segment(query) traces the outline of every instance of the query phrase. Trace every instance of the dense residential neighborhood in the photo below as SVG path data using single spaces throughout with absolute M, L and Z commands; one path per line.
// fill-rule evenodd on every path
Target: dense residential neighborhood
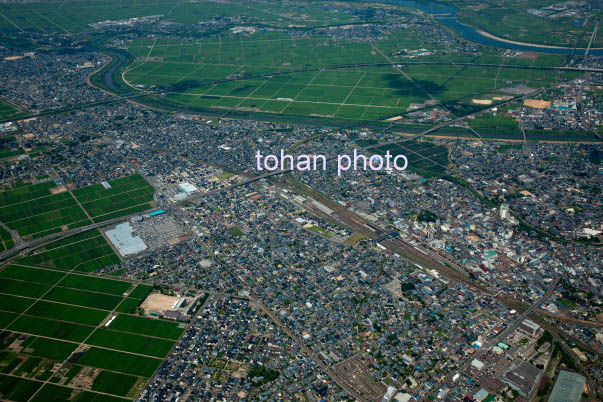
M 602 399 L 603 177 L 603 58 L 599 33 L 600 1 L 546 2 L 519 8 L 513 0 L 499 2 L 509 17 L 486 33 L 474 13 L 488 21 L 496 5 L 462 1 L 443 3 L 236 0 L 144 3 L 90 1 L 67 3 L 18 1 L 0 4 L 0 326 L 0 400 L 12 401 L 72 400 L 77 401 L 462 401 L 466 402 L 595 401 Z M 258 155 L 291 155 L 291 163 L 259 171 Z M 508 20 L 529 21 L 544 37 L 531 43 Z M 324 157 L 324 164 L 302 170 L 292 162 L 300 155 Z M 387 157 L 404 156 L 405 169 L 374 169 Z M 350 155 L 348 169 L 338 170 L 342 155 Z

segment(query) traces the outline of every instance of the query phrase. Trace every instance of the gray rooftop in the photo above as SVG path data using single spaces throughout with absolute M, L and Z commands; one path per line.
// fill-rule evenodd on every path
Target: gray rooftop
M 106 232 L 107 236 L 111 242 L 118 250 L 121 255 L 125 256 L 137 253 L 147 249 L 146 245 L 141 238 L 136 235 L 130 223 L 126 222 L 115 226 L 115 228 Z
M 577 373 L 561 370 L 555 383 L 554 387 L 548 400 L 548 402 L 577 402 L 581 399 L 581 395 L 585 384 L 585 377 Z

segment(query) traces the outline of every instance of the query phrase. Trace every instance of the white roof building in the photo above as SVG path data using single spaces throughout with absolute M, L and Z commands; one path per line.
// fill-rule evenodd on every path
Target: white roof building
M 394 399 L 398 402 L 409 402 L 412 397 L 410 394 L 401 392 L 397 394 Z
M 481 370 L 484 366 L 484 363 L 476 359 L 475 359 L 471 362 L 471 366 L 475 367 L 477 370 Z
M 198 191 L 197 187 L 196 187 L 192 184 L 186 182 L 184 183 L 180 183 L 179 186 L 185 193 L 188 193 Z
M 132 255 L 138 253 L 147 249 L 147 246 L 141 238 L 137 236 L 129 222 L 128 222 L 117 225 L 114 229 L 105 232 L 106 235 L 111 242 L 117 249 L 122 256 Z

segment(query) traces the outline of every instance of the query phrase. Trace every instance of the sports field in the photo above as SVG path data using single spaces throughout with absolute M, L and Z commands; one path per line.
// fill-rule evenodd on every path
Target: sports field
M 184 330 L 174 322 L 129 315 L 130 311 L 142 302 L 153 288 L 148 285 L 136 285 L 131 282 L 88 275 L 89 269 L 97 269 L 116 262 L 117 258 L 96 229 L 52 243 L 33 255 L 19 258 L 0 271 L 0 354 L 0 393 L 16 400 L 29 399 L 39 390 L 33 400 L 45 401 L 71 395 L 76 387 L 81 391 L 76 400 L 112 401 L 119 397 L 134 398 L 160 365 Z M 59 371 L 52 368 L 57 362 L 61 365 Z M 89 191 L 91 201 L 98 197 Z M 60 385 L 44 384 L 45 380 Z M 87 366 L 96 370 L 83 370 Z
M 0 193 L 0 220 L 10 228 L 15 230 L 25 239 L 41 237 L 53 233 L 75 228 L 150 209 L 154 190 L 141 175 L 135 175 L 110 181 L 107 189 L 100 184 L 77 189 L 71 192 L 63 185 L 59 185 L 53 180 L 35 184 L 26 184 Z M 1 236 L 5 239 L 6 235 Z

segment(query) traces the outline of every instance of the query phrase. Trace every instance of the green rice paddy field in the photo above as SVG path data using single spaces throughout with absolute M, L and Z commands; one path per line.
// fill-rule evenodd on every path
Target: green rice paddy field
M 131 0 L 109 0 L 105 1 L 92 1 L 84 3 L 74 2 L 44 2 L 0 4 L 0 31 L 16 31 L 72 33 L 90 30 L 91 23 L 109 20 L 117 20 L 156 15 L 166 15 L 165 20 L 186 24 L 191 24 L 209 20 L 218 15 L 236 17 L 244 15 L 247 22 L 254 22 L 277 26 L 286 26 L 294 24 L 309 26 L 318 26 L 351 23 L 359 21 L 353 15 L 342 13 L 330 13 L 325 10 L 306 8 L 290 3 L 271 2 L 269 10 L 265 2 L 251 2 L 243 0 L 232 0 L 227 3 L 201 0 L 192 2 L 177 2 L 162 0 L 150 2 Z
M 0 226 L 0 252 L 7 250 L 13 247 L 14 245 L 14 241 L 11 235 L 5 228 Z
M 392 60 L 385 56 L 405 47 L 429 46 L 416 34 L 409 32 L 391 34 L 389 38 L 374 44 L 337 40 L 326 37 L 291 38 L 281 33 L 257 33 L 246 37 L 236 36 L 198 41 L 181 40 L 176 38 L 141 38 L 131 43 L 128 50 L 135 58 L 134 63 L 127 68 L 124 75 L 125 82 L 136 89 L 154 89 L 163 88 L 174 92 L 155 100 L 193 110 L 232 110 L 299 116 L 315 116 L 361 121 L 381 120 L 408 112 L 412 103 L 421 105 L 430 98 L 425 91 L 448 105 L 475 106 L 473 99 L 489 99 L 503 95 L 502 89 L 522 85 L 534 88 L 548 87 L 559 78 L 566 79 L 574 77 L 574 73 L 519 69 L 511 66 L 558 65 L 563 59 L 557 56 L 544 55 L 527 59 L 518 57 L 506 58 L 488 54 L 478 57 L 462 54 L 444 57 L 430 56 L 405 60 L 415 62 L 468 62 L 488 64 L 493 66 L 409 65 L 403 67 L 404 72 L 414 83 L 393 66 L 375 66 L 332 68 L 361 63 L 388 63 Z M 222 83 L 214 81 L 224 79 L 232 80 Z
M 405 155 L 408 160 L 408 165 L 411 169 L 423 172 L 442 173 L 447 169 L 449 149 L 441 145 L 436 145 L 430 142 L 425 142 L 410 140 L 394 144 L 377 145 L 369 150 L 375 153 L 384 154 L 388 150 L 394 158 L 397 155 Z
M 2 99 L 0 99 L 0 119 L 3 119 L 11 117 L 18 116 L 21 112 L 15 106 L 8 102 Z
M 11 229 L 15 230 L 25 239 L 41 237 L 60 231 L 71 229 L 128 215 L 151 208 L 154 190 L 141 175 L 136 175 L 109 181 L 111 188 L 106 189 L 100 184 L 77 189 L 71 192 L 59 186 L 53 180 L 35 184 L 26 184 L 0 193 L 0 221 Z M 8 234 L 0 231 L 0 236 L 4 249 L 11 245 Z
M 115 279 L 107 279 L 88 272 L 120 262 L 98 230 L 92 230 L 50 243 L 27 256 L 17 258 L 0 270 L 0 393 L 3 399 L 46 401 L 52 400 L 103 401 L 131 400 L 136 397 L 184 331 L 178 323 L 129 315 L 152 292 L 152 286 Z M 90 189 L 80 195 L 83 203 L 94 202 L 99 198 L 97 189 Z M 90 389 L 79 390 L 82 380 L 90 385 Z M 91 372 L 83 367 L 95 368 Z
M 461 22 L 484 30 L 497 36 L 512 40 L 549 45 L 586 47 L 597 18 L 587 18 L 585 22 L 572 12 L 565 16 L 559 16 L 552 19 L 549 15 L 553 12 L 546 12 L 542 15 L 534 15 L 527 10 L 535 10 L 546 11 L 545 7 L 555 4 L 555 2 L 534 2 L 528 3 L 522 0 L 501 0 L 496 2 L 496 6 L 484 7 L 484 3 L 478 0 L 451 0 L 448 2 L 460 10 L 458 16 Z M 603 41 L 599 35 L 594 40 L 593 47 L 599 47 L 603 45 Z
M 123 81 L 115 85 L 136 90 L 163 90 L 168 94 L 139 98 L 150 105 L 176 110 L 217 115 L 250 115 L 271 120 L 302 121 L 318 121 L 329 120 L 347 124 L 382 121 L 418 110 L 429 110 L 428 101 L 436 99 L 460 115 L 483 108 L 477 100 L 492 100 L 505 95 L 509 87 L 545 88 L 558 81 L 577 77 L 579 73 L 519 69 L 513 66 L 537 67 L 562 65 L 565 57 L 551 54 L 530 54 L 502 58 L 495 49 L 483 48 L 476 54 L 457 52 L 447 53 L 443 43 L 436 43 L 416 27 L 394 30 L 375 41 L 336 39 L 325 29 L 310 32 L 310 28 L 360 24 L 369 21 L 352 12 L 329 12 L 313 3 L 293 2 L 228 0 L 224 2 L 202 1 L 173 3 L 165 1 L 149 3 L 126 0 L 111 0 L 107 2 L 69 3 L 44 3 L 0 4 L 0 29 L 45 32 L 77 32 L 94 29 L 89 25 L 94 22 L 164 14 L 165 20 L 183 24 L 194 24 L 220 16 L 241 18 L 240 24 L 254 29 L 243 34 L 231 31 L 235 25 L 229 24 L 201 39 L 181 38 L 176 34 L 164 35 L 154 32 L 123 43 L 134 61 L 124 68 Z M 83 207 L 89 210 L 90 219 L 96 221 L 113 216 L 106 206 L 91 201 Z M 427 49 L 441 54 L 410 58 L 397 56 L 402 49 Z M 407 62 L 458 62 L 491 64 L 492 66 L 406 65 Z M 73 215 L 74 221 L 58 216 L 68 227 L 77 225 L 86 217 Z M 376 67 L 374 63 L 401 63 L 403 72 L 389 65 Z M 70 200 L 57 199 L 71 208 Z M 135 201 L 139 195 L 144 200 L 144 194 L 131 194 Z M 365 66 L 349 67 L 357 64 L 374 64 Z M 49 226 L 46 233 L 57 229 Z M 125 199 L 120 207 L 127 208 Z M 287 32 L 296 29 L 298 34 Z

